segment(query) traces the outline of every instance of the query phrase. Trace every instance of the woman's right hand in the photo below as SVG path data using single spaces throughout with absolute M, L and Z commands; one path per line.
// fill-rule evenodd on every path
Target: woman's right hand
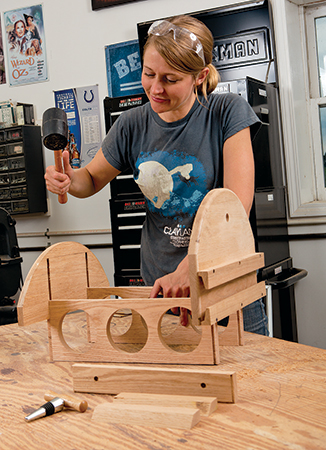
M 72 182 L 74 175 L 74 171 L 71 167 L 69 161 L 69 153 L 66 149 L 62 155 L 64 173 L 61 173 L 56 170 L 54 165 L 49 166 L 46 168 L 46 172 L 44 176 L 46 183 L 47 189 L 51 192 L 55 194 L 62 195 L 68 192 Z

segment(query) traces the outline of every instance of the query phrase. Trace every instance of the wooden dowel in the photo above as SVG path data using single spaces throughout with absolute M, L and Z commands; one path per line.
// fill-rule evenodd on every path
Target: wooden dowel
M 64 401 L 64 406 L 67 407 L 74 409 L 80 412 L 84 412 L 88 409 L 88 404 L 86 400 L 81 400 L 69 395 L 64 394 L 64 395 L 51 391 L 47 391 L 44 395 L 44 400 L 49 401 L 56 397 L 62 398 Z

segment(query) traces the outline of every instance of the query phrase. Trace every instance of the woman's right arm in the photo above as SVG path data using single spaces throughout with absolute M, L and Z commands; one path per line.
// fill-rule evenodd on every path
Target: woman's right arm
M 85 198 L 93 195 L 98 192 L 120 173 L 120 171 L 114 168 L 106 159 L 103 154 L 102 149 L 100 149 L 92 160 L 84 167 L 80 169 L 72 169 L 69 163 L 69 155 L 68 151 L 63 151 L 63 159 L 64 173 L 57 172 L 54 166 L 47 167 L 45 177 L 47 188 L 52 193 L 61 195 L 67 193 L 79 198 Z

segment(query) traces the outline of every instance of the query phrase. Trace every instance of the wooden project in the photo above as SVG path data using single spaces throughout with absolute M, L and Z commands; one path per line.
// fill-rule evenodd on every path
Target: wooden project
M 242 204 L 234 193 L 226 189 L 217 189 L 208 193 L 200 206 L 194 222 L 189 249 L 189 265 L 191 285 L 191 298 L 149 298 L 150 287 L 110 287 L 103 269 L 93 254 L 83 245 L 73 242 L 65 242 L 53 245 L 43 252 L 33 265 L 25 281 L 18 304 L 18 325 L 26 325 L 42 320 L 48 320 L 50 353 L 53 360 L 93 363 L 109 363 L 206 364 L 214 365 L 219 363 L 219 344 L 241 345 L 243 329 L 241 308 L 266 295 L 264 282 L 257 283 L 256 270 L 264 265 L 263 253 L 255 253 L 255 246 L 251 228 Z M 87 319 L 87 342 L 82 351 L 67 343 L 62 329 L 65 317 L 77 311 L 85 311 Z M 170 334 L 164 335 L 162 325 L 169 310 L 174 307 L 185 307 L 192 313 L 189 327 L 178 326 Z M 119 336 L 113 336 L 112 327 L 117 311 L 127 311 L 132 319 L 129 329 Z M 219 327 L 217 322 L 229 315 L 229 327 Z M 78 379 L 78 367 L 82 370 L 82 364 L 77 364 L 76 375 Z

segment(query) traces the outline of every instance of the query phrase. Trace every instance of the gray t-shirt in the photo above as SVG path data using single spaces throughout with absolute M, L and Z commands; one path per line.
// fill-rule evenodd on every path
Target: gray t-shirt
M 212 189 L 223 187 L 223 145 L 226 139 L 245 128 L 257 124 L 259 120 L 247 102 L 240 96 L 233 94 L 210 94 L 207 101 L 201 97 L 200 103 L 196 100 L 187 116 L 176 122 L 168 123 L 162 120 L 150 107 L 150 103 L 124 112 L 115 123 L 103 141 L 102 149 L 105 157 L 112 166 L 121 171 L 131 167 L 136 181 L 145 196 L 147 212 L 142 232 L 141 255 L 141 266 L 142 276 L 146 284 L 152 285 L 156 279 L 175 270 L 177 266 L 187 254 L 193 221 L 199 206 L 205 195 Z

